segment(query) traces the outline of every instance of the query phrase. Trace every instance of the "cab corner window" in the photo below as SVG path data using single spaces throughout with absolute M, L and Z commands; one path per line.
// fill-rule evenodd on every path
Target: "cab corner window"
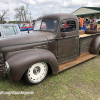
M 60 31 L 63 32 L 70 32 L 75 30 L 76 29 L 76 25 L 75 21 L 71 20 L 65 20 L 61 22 L 61 26 Z

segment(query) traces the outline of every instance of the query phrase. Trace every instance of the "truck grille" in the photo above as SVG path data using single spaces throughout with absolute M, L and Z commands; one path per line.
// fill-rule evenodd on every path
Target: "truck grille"
M 6 71 L 4 70 L 5 66 L 3 56 L 1 51 L 0 54 L 0 77 L 5 77 L 6 75 Z

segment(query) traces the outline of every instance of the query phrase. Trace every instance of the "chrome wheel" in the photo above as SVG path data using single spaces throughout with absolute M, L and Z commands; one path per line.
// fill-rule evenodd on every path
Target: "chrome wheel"
M 30 67 L 29 66 L 29 70 L 28 68 L 26 75 L 27 73 L 27 78 L 29 83 L 34 84 L 40 83 L 46 76 L 48 71 L 48 67 L 46 63 L 44 62 L 40 62 L 35 64 Z

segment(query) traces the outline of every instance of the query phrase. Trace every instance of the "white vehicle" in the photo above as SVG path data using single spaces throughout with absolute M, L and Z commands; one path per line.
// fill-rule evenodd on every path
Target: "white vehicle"
M 19 28 L 17 24 L 0 24 L 0 38 L 8 37 L 8 36 L 21 35 Z
M 95 19 L 95 22 L 99 24 L 100 24 L 100 19 Z

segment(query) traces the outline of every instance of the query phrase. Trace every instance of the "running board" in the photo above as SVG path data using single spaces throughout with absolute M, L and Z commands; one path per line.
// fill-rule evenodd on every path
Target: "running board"
M 92 58 L 96 57 L 98 55 L 90 54 L 89 53 L 87 54 L 82 55 L 76 59 L 72 61 L 70 61 L 66 63 L 60 64 L 59 66 L 59 71 L 60 69 L 59 73 L 60 72 L 71 67 L 81 63 Z

